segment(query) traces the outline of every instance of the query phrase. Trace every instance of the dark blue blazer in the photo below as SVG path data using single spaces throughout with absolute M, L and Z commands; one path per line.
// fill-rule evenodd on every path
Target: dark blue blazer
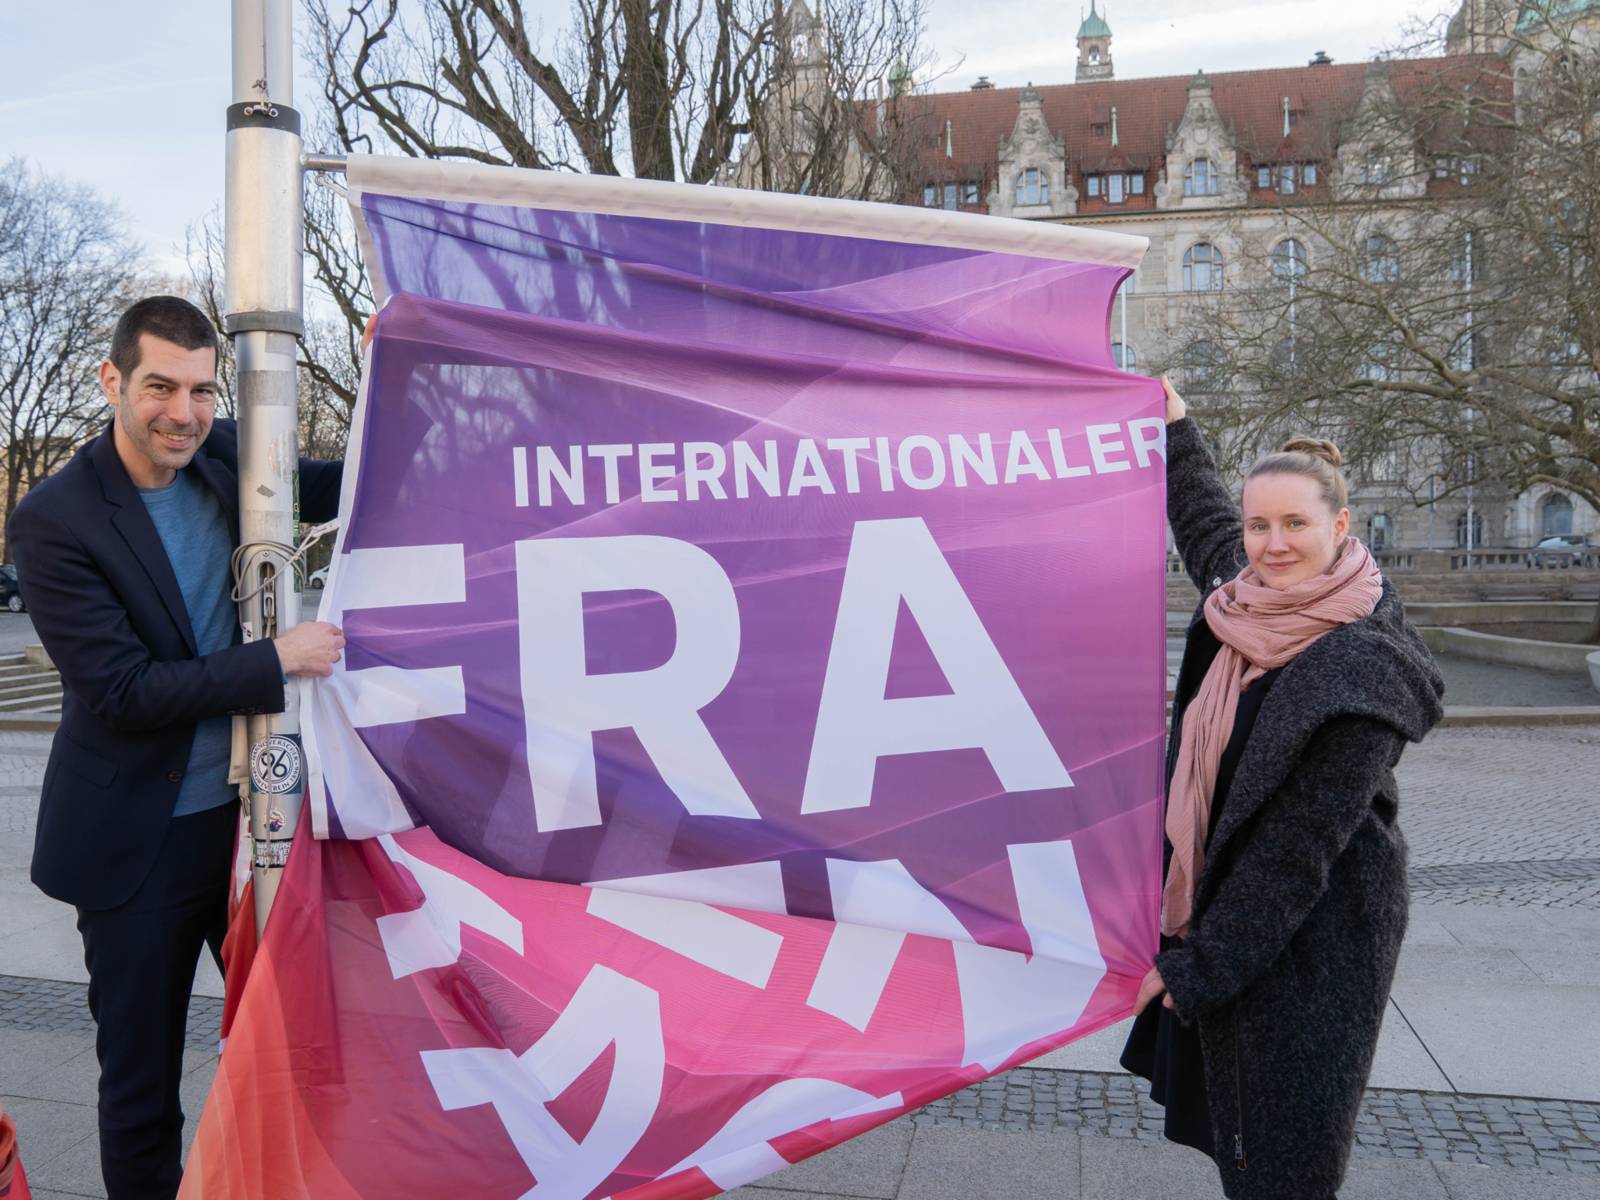
M 157 531 L 116 450 L 110 427 L 24 497 L 9 520 L 8 542 L 35 629 L 64 681 L 63 705 L 43 784 L 31 875 L 46 894 L 86 909 L 112 908 L 131 897 L 154 863 L 173 810 L 199 719 L 283 711 L 284 684 L 276 651 L 268 641 L 240 644 L 200 657 L 179 586 Z M 237 427 L 219 418 L 187 469 L 217 495 L 238 544 Z M 301 513 L 311 523 L 336 516 L 343 463 L 300 461 Z

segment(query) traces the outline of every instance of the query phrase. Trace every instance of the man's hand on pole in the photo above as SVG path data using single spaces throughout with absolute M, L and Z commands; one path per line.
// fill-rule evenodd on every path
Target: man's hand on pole
M 332 665 L 339 661 L 345 640 L 340 628 L 328 622 L 312 621 L 298 624 L 273 640 L 285 676 L 307 675 L 325 677 L 331 674 Z

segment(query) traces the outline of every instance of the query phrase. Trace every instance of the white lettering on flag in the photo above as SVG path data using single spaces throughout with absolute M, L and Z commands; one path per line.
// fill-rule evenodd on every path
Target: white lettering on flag
M 382 835 L 377 839 L 391 860 L 408 868 L 425 898 L 417 910 L 380 916 L 375 923 L 395 980 L 422 970 L 451 965 L 460 959 L 462 926 L 470 926 L 503 943 L 520 955 L 524 953 L 523 924 L 477 887 L 446 870 L 417 858 L 403 849 L 392 835 Z
M 1033 956 L 959 940 L 954 946 L 965 1030 L 965 1061 L 994 1071 L 1025 1044 L 1076 1024 L 1105 972 L 1072 846 L 1069 840 L 1008 846 L 1022 924 L 1030 936 Z
M 1073 786 L 1071 779 L 926 525 L 920 517 L 857 522 L 851 542 L 801 807 L 802 814 L 868 806 L 878 759 L 883 756 L 973 748 L 983 749 L 1007 793 Z M 948 695 L 885 699 L 897 616 L 903 598 L 952 689 Z
M 338 591 L 340 614 L 360 610 L 465 602 L 464 546 L 457 544 L 356 549 L 348 553 L 341 564 Z M 351 726 L 365 728 L 465 713 L 465 688 L 461 666 L 412 669 L 390 666 L 377 666 L 343 673 L 341 690 L 347 694 L 346 707 Z
M 423 1051 L 420 1057 L 442 1107 L 448 1111 L 490 1103 L 536 1183 L 520 1200 L 560 1200 L 587 1195 L 620 1165 L 648 1129 L 659 1104 L 664 1077 L 665 1055 L 659 997 L 654 990 L 607 967 L 595 965 L 547 1033 L 519 1056 L 499 1047 Z M 616 1048 L 613 1068 L 597 1118 L 582 1140 L 574 1140 L 547 1109 L 613 1043 Z
M 596 886 L 589 896 L 586 912 L 754 988 L 765 988 L 782 946 L 782 936 L 760 925 L 702 903 L 619 892 Z
M 770 1139 L 821 1121 L 897 1107 L 903 1102 L 898 1092 L 881 1099 L 836 1081 L 814 1078 L 792 1078 L 779 1082 L 745 1104 L 702 1147 L 662 1174 L 662 1178 L 698 1166 L 719 1189 L 728 1190 L 791 1165 L 770 1146 Z
M 692 814 L 759 819 L 759 814 L 712 738 L 698 711 L 719 695 L 733 674 L 740 646 L 738 607 L 731 582 L 713 557 L 693 543 L 656 536 L 527 539 L 516 544 L 520 663 L 528 761 L 537 827 L 542 832 L 601 824 L 593 733 L 631 727 L 666 784 Z M 583 602 L 586 593 L 648 591 L 666 599 L 676 624 L 676 642 L 666 663 L 644 671 L 587 674 Z
M 830 966 L 831 943 L 813 988 L 813 997 L 822 996 L 828 1003 L 809 1002 L 863 1029 L 881 995 L 904 935 L 889 931 L 902 929 L 952 941 L 959 982 L 965 1037 L 964 1061 L 995 1069 L 1023 1045 L 1076 1023 L 1105 972 L 1071 842 L 1063 841 L 1011 845 L 1008 849 L 1021 923 L 1031 939 L 1032 955 L 977 944 L 942 901 L 922 887 L 898 859 L 864 862 L 830 859 L 827 863 L 835 921 L 873 925 L 883 937 L 861 940 L 853 948 L 853 962 L 843 955 Z

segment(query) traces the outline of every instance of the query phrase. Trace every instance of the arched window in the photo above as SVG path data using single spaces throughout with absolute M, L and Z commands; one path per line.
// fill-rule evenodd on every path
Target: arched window
M 1218 194 L 1218 183 L 1217 172 L 1208 158 L 1203 157 L 1192 160 L 1185 169 L 1184 178 L 1184 196 L 1212 196 Z
M 1562 493 L 1552 493 L 1544 501 L 1542 507 L 1541 536 L 1545 538 L 1562 535 L 1570 535 L 1573 531 L 1573 521 L 1574 509 L 1571 499 Z
M 1397 244 L 1386 235 L 1380 233 L 1369 236 L 1362 245 L 1360 259 L 1360 276 L 1369 283 L 1388 284 L 1397 282 L 1399 278 L 1399 254 Z
M 1120 342 L 1113 342 L 1112 347 L 1113 359 L 1118 367 L 1125 371 L 1131 372 L 1135 370 L 1137 363 L 1137 353 L 1131 345 L 1125 345 Z
M 1483 546 L 1483 519 L 1481 511 L 1474 510 L 1472 514 L 1470 543 L 1468 537 L 1468 515 L 1464 510 L 1458 517 L 1456 525 L 1456 546 L 1463 548 L 1474 548 Z
M 1367 545 L 1373 551 L 1382 551 L 1390 548 L 1392 540 L 1392 524 L 1390 516 L 1385 513 L 1373 513 L 1368 520 L 1368 528 Z
M 1271 254 L 1271 269 L 1274 282 L 1285 285 L 1304 280 L 1309 270 L 1307 253 L 1304 245 L 1293 237 L 1280 240 L 1273 248 Z
M 1183 260 L 1183 289 L 1187 292 L 1221 290 L 1223 286 L 1223 257 L 1216 247 L 1209 243 L 1201 242 L 1192 246 L 1185 252 Z
M 1045 204 L 1049 204 L 1049 184 L 1048 177 L 1042 169 L 1030 167 L 1023 170 L 1016 175 L 1014 182 L 1014 195 L 1013 206 L 1018 207 Z

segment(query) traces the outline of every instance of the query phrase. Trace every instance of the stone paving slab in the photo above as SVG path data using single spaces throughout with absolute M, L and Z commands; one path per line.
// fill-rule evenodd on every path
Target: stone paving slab
M 1395 1002 L 1456 1089 L 1469 1092 L 1591 1100 L 1600 1092 L 1600 1041 L 1593 1032 L 1600 1029 L 1600 987 L 1519 983 L 1455 977 L 1430 979 L 1397 978 L 1392 993 Z
M 897 1200 L 928 1197 L 955 1200 L 1215 1200 L 1221 1193 L 1213 1165 L 1202 1154 L 1172 1144 L 1073 1137 L 1047 1133 L 948 1132 L 932 1138 L 919 1128 Z M 1442 1162 L 1354 1157 L 1340 1194 L 1341 1200 L 1584 1200 L 1594 1196 L 1592 1176 L 1534 1170 L 1502 1169 Z M 780 1175 L 728 1193 L 737 1200 L 857 1200 L 858 1193 L 848 1190 L 825 1193 L 782 1188 Z

